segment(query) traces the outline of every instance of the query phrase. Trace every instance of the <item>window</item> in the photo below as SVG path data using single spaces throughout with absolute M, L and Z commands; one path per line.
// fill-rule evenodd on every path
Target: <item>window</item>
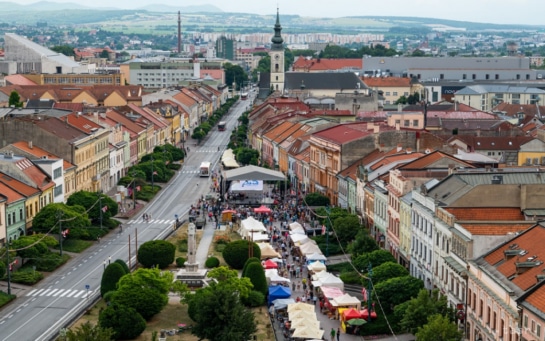
M 528 326 L 528 315 L 524 315 L 523 320 L 523 325 L 526 329 Z
M 536 325 L 536 324 L 535 320 L 531 320 L 531 329 L 532 333 L 535 333 Z
M 398 96 L 398 92 L 393 92 L 393 96 Z
M 409 127 L 410 125 L 410 120 L 404 120 L 404 125 L 405 127 Z
M 462 79 L 465 79 L 463 80 L 467 79 L 467 75 L 465 74 L 463 74 L 462 77 Z
M 417 120 L 413 120 L 413 126 L 416 127 L 418 126 L 418 122 L 420 121 Z
M 538 323 L 536 327 L 536 331 L 535 333 L 537 337 L 540 337 L 541 335 L 541 325 L 539 324 Z
M 476 78 L 476 74 L 472 74 L 472 79 L 475 80 Z
M 53 174 L 54 179 L 56 179 L 62 176 L 62 167 L 57 167 L 59 168 L 54 169 Z
M 385 96 L 390 96 L 391 93 L 389 92 L 385 92 Z

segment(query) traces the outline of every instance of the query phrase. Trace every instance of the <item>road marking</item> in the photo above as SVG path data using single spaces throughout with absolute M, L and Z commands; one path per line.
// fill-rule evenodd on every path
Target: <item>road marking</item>
M 39 296 L 43 296 L 47 294 L 47 293 L 51 291 L 50 289 L 46 289 L 46 290 L 39 294 Z
M 71 293 L 66 296 L 67 297 L 71 297 L 78 292 L 77 290 L 73 290 Z
M 30 291 L 26 296 L 32 296 L 32 294 L 34 294 L 37 290 L 38 289 L 34 289 Z
M 73 298 L 77 298 L 81 295 L 85 293 L 85 291 L 81 290 L 77 293 L 77 294 L 73 296 Z
M 32 296 L 36 296 L 37 295 L 43 291 L 45 290 L 43 289 L 39 289 L 39 290 L 32 295 Z
M 17 311 L 16 309 L 16 313 L 20 312 L 22 309 L 18 309 Z
M 60 289 L 58 292 L 53 295 L 55 297 L 61 295 L 61 293 L 62 293 L 66 290 L 64 289 Z
M 55 289 L 51 291 L 48 296 L 52 296 L 53 294 L 59 290 L 60 289 Z

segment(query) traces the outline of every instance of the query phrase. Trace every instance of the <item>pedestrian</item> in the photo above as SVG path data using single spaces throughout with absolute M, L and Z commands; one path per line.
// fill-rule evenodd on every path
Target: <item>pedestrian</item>
M 330 333 L 331 337 L 331 341 L 335 341 L 335 338 L 336 332 L 334 328 L 331 328 L 331 332 Z
M 340 335 L 341 331 L 340 333 L 340 328 L 338 328 L 337 331 L 336 335 L 337 339 L 337 341 L 339 341 Z
M 317 296 L 313 296 L 313 300 L 312 298 L 314 306 L 316 306 L 317 298 Z

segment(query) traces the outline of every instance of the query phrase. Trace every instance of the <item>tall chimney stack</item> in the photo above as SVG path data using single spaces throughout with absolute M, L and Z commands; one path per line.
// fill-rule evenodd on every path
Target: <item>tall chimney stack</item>
M 178 54 L 182 53 L 181 52 L 181 15 L 179 10 L 178 12 Z

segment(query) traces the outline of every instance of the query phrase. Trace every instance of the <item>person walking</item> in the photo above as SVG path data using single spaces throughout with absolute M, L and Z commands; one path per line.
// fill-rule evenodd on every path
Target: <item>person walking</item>
M 339 341 L 340 335 L 341 331 L 340 333 L 340 328 L 338 328 L 337 331 L 336 335 L 337 339 L 337 341 Z
M 331 332 L 330 333 L 331 337 L 330 341 L 335 341 L 335 338 L 336 332 L 334 328 L 331 328 Z

